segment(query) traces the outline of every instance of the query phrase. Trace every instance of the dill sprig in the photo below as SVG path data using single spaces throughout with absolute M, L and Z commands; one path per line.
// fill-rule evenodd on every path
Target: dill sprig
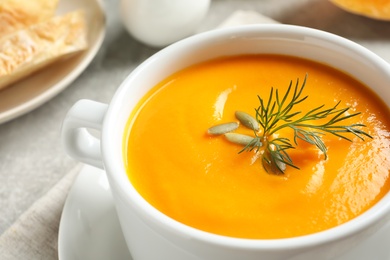
M 348 141 L 353 141 L 346 134 L 351 134 L 362 140 L 366 137 L 372 138 L 369 134 L 360 129 L 366 125 L 358 123 L 347 125 L 343 124 L 345 120 L 352 118 L 360 114 L 360 112 L 348 114 L 349 108 L 338 108 L 340 102 L 330 108 L 324 108 L 324 104 L 311 110 L 304 114 L 300 111 L 294 111 L 293 108 L 307 99 L 309 96 L 302 96 L 303 91 L 306 84 L 307 74 L 300 87 L 298 78 L 294 88 L 292 80 L 287 90 L 284 95 L 280 95 L 278 90 L 271 89 L 267 102 L 262 97 L 258 96 L 260 105 L 255 109 L 257 122 L 261 125 L 261 131 L 254 132 L 255 136 L 239 153 L 246 151 L 251 151 L 255 150 L 262 153 L 262 163 L 266 171 L 270 171 L 274 173 L 284 173 L 286 166 L 290 166 L 299 169 L 293 162 L 287 151 L 294 148 L 298 145 L 298 139 L 316 146 L 324 155 L 327 160 L 327 148 L 322 138 L 327 133 L 341 138 Z M 293 142 L 287 138 L 281 137 L 274 138 L 273 135 L 283 128 L 288 128 L 292 129 L 294 135 Z M 325 123 L 315 124 L 319 120 L 325 121 Z

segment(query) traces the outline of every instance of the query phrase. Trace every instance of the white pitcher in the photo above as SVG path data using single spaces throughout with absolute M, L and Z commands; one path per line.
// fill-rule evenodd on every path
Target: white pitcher
M 120 12 L 122 21 L 129 33 L 138 40 L 148 45 L 155 47 L 163 47 L 193 34 L 208 11 L 210 0 L 121 0 L 120 5 Z

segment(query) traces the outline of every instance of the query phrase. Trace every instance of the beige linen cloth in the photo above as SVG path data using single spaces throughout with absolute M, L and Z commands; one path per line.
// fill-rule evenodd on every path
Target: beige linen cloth
M 82 164 L 79 164 L 62 178 L 49 192 L 36 202 L 7 230 L 0 236 L 0 260 L 14 260 L 19 259 L 23 260 L 48 259 L 58 259 L 58 233 L 60 220 L 63 207 L 69 190 L 72 185 L 75 178 L 82 167 Z M 277 22 L 258 13 L 250 11 L 242 11 L 240 10 L 235 12 L 222 23 L 218 28 L 225 27 L 230 27 L 244 24 L 265 23 L 275 23 Z M 72 260 L 70 259 L 62 259 L 65 260 Z

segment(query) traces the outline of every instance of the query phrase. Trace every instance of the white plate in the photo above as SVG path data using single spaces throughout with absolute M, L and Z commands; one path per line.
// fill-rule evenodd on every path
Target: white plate
M 113 203 L 111 194 L 106 177 L 105 172 L 91 166 L 84 166 L 80 172 L 73 185 L 67 198 L 62 215 L 59 229 L 58 248 L 59 260 L 130 260 L 132 259 L 126 246 Z
M 112 197 L 107 179 L 104 171 L 90 166 L 84 166 L 80 172 L 67 198 L 62 215 L 59 231 L 59 260 L 132 260 L 129 252 L 126 246 L 113 203 Z M 369 259 L 382 260 L 390 260 L 390 248 L 388 244 L 390 240 L 390 222 L 385 228 L 362 244 L 357 248 L 337 260 L 365 260 Z
M 102 5 L 100 0 L 60 0 L 57 10 L 57 14 L 63 14 L 73 10 L 82 9 L 85 11 L 88 29 L 88 36 L 89 48 L 85 51 L 65 61 L 55 63 L 55 66 L 50 66 L 19 82 L 0 91 L 0 124 L 22 115 L 36 108 L 52 98 L 63 90 L 79 76 L 90 63 L 102 44 L 105 34 L 105 17 Z

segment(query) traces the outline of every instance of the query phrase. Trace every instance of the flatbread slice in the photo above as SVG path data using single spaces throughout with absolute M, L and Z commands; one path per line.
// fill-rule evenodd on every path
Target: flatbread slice
M 381 20 L 390 21 L 390 0 L 331 0 L 331 2 L 343 9 L 349 12 L 360 15 L 375 19 Z
M 45 22 L 31 26 L 27 28 L 5 36 L 0 37 L 0 89 L 5 87 L 56 61 L 78 52 L 87 48 L 87 30 L 83 11 L 75 11 L 65 15 L 55 17 Z
M 0 0 L 0 37 L 6 34 L 11 33 L 29 26 L 35 24 L 42 22 L 51 18 L 54 16 L 56 9 L 58 5 L 58 0 Z

